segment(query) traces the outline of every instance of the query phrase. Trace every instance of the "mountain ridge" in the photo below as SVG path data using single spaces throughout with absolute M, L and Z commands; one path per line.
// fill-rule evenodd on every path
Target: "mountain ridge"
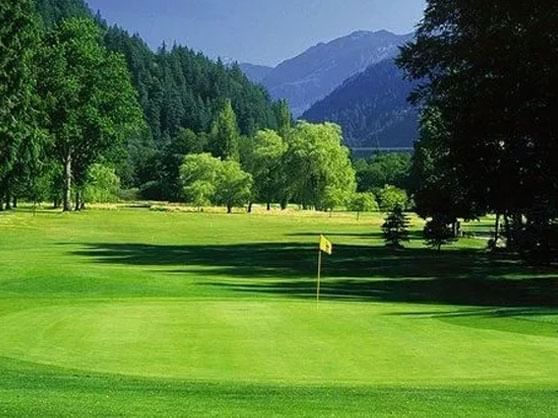
M 247 74 L 253 81 L 261 83 L 275 99 L 285 99 L 290 105 L 294 115 L 299 117 L 315 103 L 324 98 L 350 77 L 363 71 L 371 65 L 389 58 L 393 58 L 398 54 L 400 46 L 412 38 L 413 34 L 398 35 L 386 30 L 372 31 L 366 31 L 360 30 L 328 42 L 321 42 L 309 48 L 300 54 L 284 61 L 267 73 L 263 78 L 257 79 Z
M 395 148 L 404 148 L 411 147 L 417 135 L 418 125 L 418 111 L 406 100 L 414 87 L 414 83 L 405 80 L 403 74 L 391 58 L 372 65 L 362 72 L 348 79 L 328 96 L 315 104 L 303 114 L 302 118 L 312 122 L 321 122 L 328 121 L 337 123 L 342 126 L 346 143 L 352 147 Z

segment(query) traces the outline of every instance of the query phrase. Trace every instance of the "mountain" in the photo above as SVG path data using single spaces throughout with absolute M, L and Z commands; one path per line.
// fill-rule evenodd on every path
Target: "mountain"
M 247 63 L 239 64 L 239 67 L 248 78 L 251 81 L 255 83 L 261 83 L 264 78 L 273 70 L 273 67 L 266 66 L 260 65 L 256 65 Z
M 335 90 L 328 96 L 315 104 L 303 115 L 303 119 L 313 122 L 331 121 L 340 124 L 343 128 L 346 144 L 352 147 L 373 147 L 390 148 L 411 147 L 417 136 L 418 122 L 418 116 L 416 111 L 407 101 L 409 94 L 413 88 L 414 84 L 404 79 L 401 71 L 390 58 L 373 65 L 361 73 L 352 77 Z
M 387 31 L 370 32 L 366 31 L 357 31 L 348 36 L 337 39 L 327 43 L 321 43 L 313 47 L 296 57 L 283 62 L 267 74 L 261 81 L 275 99 L 287 99 L 295 116 L 299 116 L 316 102 L 325 97 L 350 77 L 364 70 L 372 64 L 394 57 L 398 54 L 398 47 L 412 38 L 413 34 L 403 35 L 397 35 Z

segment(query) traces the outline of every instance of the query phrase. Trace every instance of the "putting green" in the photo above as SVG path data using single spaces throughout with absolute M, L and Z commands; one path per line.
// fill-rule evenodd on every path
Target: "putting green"
M 323 384 L 436 386 L 462 384 L 525 384 L 555 382 L 558 374 L 558 339 L 548 335 L 527 335 L 517 332 L 507 332 L 499 319 L 500 330 L 461 325 L 458 321 L 438 319 L 444 308 L 409 305 L 324 302 L 318 310 L 313 302 L 271 301 L 144 301 L 93 303 L 36 308 L 9 314 L 1 318 L 0 356 L 44 364 L 91 371 L 155 377 L 169 377 L 211 381 L 260 382 L 295 384 Z M 556 323 L 549 321 L 547 326 L 555 327 Z

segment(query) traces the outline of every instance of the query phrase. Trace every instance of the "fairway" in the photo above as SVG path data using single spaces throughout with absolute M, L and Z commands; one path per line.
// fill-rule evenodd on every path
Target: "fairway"
M 487 224 L 475 223 L 464 226 L 473 236 L 439 253 L 425 249 L 417 233 L 406 251 L 391 251 L 383 248 L 380 231 L 381 215 L 367 215 L 357 221 L 354 214 L 273 213 L 263 214 L 180 213 L 123 208 L 118 210 L 92 210 L 78 214 L 26 211 L 0 215 L 0 371 L 0 414 L 7 415 L 253 415 L 441 415 L 555 416 L 558 412 L 558 280 L 555 268 L 528 268 L 506 259 L 491 258 L 484 252 Z M 315 305 L 315 280 L 318 237 L 323 232 L 334 242 L 333 256 L 324 258 L 322 302 Z M 421 226 L 415 218 L 413 232 Z

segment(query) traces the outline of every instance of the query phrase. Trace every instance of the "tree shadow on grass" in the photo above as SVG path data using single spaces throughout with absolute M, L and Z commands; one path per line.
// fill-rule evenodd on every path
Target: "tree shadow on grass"
M 425 249 L 390 250 L 383 247 L 371 247 L 352 245 L 336 245 L 334 256 L 324 257 L 322 297 L 331 299 L 443 304 L 471 306 L 518 307 L 558 306 L 558 272 L 551 268 L 529 268 L 506 258 L 495 259 L 482 252 L 473 250 L 451 250 L 440 253 Z M 223 288 L 237 293 L 280 295 L 303 298 L 314 298 L 317 250 L 315 245 L 296 243 L 262 243 L 204 246 L 97 243 L 84 245 L 83 250 L 73 251 L 75 255 L 90 257 L 99 263 L 144 266 L 168 266 L 170 272 L 178 274 L 195 273 L 208 276 L 208 281 L 201 285 Z
M 287 236 L 309 238 L 314 238 L 318 237 L 322 234 L 326 235 L 329 238 L 344 237 L 371 240 L 378 240 L 383 241 L 383 232 L 370 232 L 366 233 L 352 232 L 333 232 L 329 233 L 321 232 L 299 232 L 297 233 L 293 233 L 287 234 Z M 419 240 L 419 241 L 423 239 L 423 235 L 422 231 L 412 230 L 408 232 L 409 238 L 413 240 Z

